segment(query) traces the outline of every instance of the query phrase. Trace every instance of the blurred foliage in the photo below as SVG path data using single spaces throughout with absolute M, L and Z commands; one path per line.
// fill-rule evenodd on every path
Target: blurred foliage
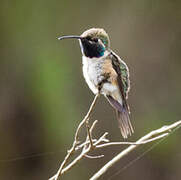
M 180 109 L 181 103 L 180 85 L 181 70 L 181 49 L 181 2 L 177 0 L 173 1 L 167 0 L 150 1 L 146 0 L 132 1 L 123 0 L 119 1 L 82 1 L 58 0 L 46 1 L 39 0 L 35 1 L 15 1 L 5 0 L 1 1 L 0 12 L 1 27 L 0 32 L 1 39 L 0 44 L 0 133 L 0 179 L 27 180 L 46 179 L 55 173 L 68 148 L 70 147 L 76 127 L 86 112 L 93 97 L 82 76 L 81 63 L 81 56 L 78 41 L 58 41 L 57 36 L 73 34 L 78 35 L 90 27 L 103 27 L 110 36 L 112 49 L 124 59 L 130 68 L 131 86 L 129 97 L 129 103 L 131 107 L 131 116 L 135 129 L 135 134 L 129 140 L 134 140 L 153 129 L 180 119 L 181 113 Z M 113 168 L 104 178 L 121 179 L 145 179 L 179 180 L 181 175 L 180 171 L 181 157 L 179 140 L 181 136 L 178 132 L 153 150 L 153 151 L 124 171 L 119 173 L 120 169 L 146 149 L 146 146 L 142 148 Z M 111 139 L 120 140 L 120 134 L 114 113 L 108 102 L 101 98 L 94 113 L 93 118 L 99 120 L 96 134 L 107 130 Z M 69 173 L 65 175 L 65 179 L 87 179 L 102 165 L 122 149 L 122 147 L 111 147 L 104 150 L 105 159 L 83 161 Z

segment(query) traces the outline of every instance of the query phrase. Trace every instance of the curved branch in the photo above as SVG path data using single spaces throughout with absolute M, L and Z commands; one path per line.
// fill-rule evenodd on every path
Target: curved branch
M 132 145 L 131 145 L 127 148 L 121 152 L 110 161 L 106 164 L 95 174 L 89 179 L 92 180 L 96 180 L 106 172 L 111 167 L 122 158 L 128 154 L 136 148 L 141 144 L 145 142 L 145 141 L 150 142 L 149 140 L 152 138 L 152 139 L 156 140 L 159 138 L 157 137 L 162 137 L 162 138 L 169 135 L 173 131 L 181 127 L 181 120 L 167 126 L 163 126 L 162 128 L 152 131 L 138 140 L 138 141 L 135 142 L 138 144 Z

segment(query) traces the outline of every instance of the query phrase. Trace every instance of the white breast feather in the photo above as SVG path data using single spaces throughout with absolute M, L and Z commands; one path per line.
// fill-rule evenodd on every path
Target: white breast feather
M 88 58 L 84 56 L 82 56 L 83 69 L 83 73 L 85 80 L 87 83 L 89 87 L 95 95 L 96 94 L 98 93 L 98 90 L 96 86 L 96 82 L 94 82 L 97 78 L 97 73 L 95 68 L 95 64 L 96 60 L 92 59 Z M 93 60 L 95 61 L 93 62 Z
M 82 56 L 83 68 L 83 74 L 86 81 L 89 87 L 95 95 L 96 94 L 98 93 L 98 87 L 97 89 L 98 81 L 104 78 L 102 75 L 102 63 L 104 63 L 104 59 L 93 58 L 89 58 L 84 56 Z M 101 94 L 107 95 L 111 95 L 117 93 L 115 94 L 120 94 L 118 87 L 115 85 L 110 84 L 112 83 L 104 83 L 103 88 L 102 86 Z

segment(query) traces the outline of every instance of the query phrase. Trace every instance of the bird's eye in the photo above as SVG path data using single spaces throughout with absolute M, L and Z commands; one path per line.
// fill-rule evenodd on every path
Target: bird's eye
M 86 38 L 88 41 L 97 43 L 98 42 L 98 38 L 93 38 L 89 36 L 86 37 Z
M 98 38 L 94 38 L 93 41 L 97 43 L 98 42 Z
M 89 41 L 91 41 L 91 37 L 89 36 L 88 36 L 85 38 Z

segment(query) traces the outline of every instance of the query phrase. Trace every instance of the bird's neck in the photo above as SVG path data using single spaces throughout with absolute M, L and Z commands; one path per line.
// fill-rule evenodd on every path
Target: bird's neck
M 85 57 L 87 59 L 92 60 L 96 60 L 96 61 L 104 59 L 110 54 L 110 51 L 106 50 L 107 51 L 104 51 L 103 55 L 99 57 L 90 57 L 86 56 L 83 52 L 82 54 L 84 58 Z

